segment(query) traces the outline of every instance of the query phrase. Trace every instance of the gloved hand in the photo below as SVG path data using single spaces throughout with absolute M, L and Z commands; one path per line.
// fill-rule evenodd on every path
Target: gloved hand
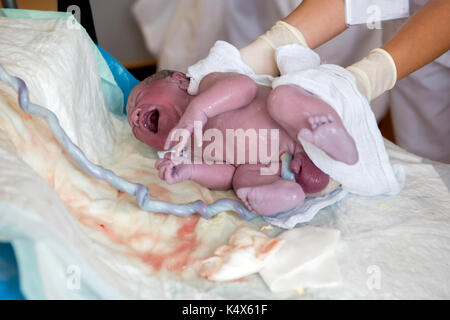
M 397 79 L 397 71 L 394 60 L 388 52 L 383 49 L 379 48 L 371 51 L 367 57 L 346 68 L 349 71 L 355 76 L 359 91 L 366 97 L 369 102 L 379 96 L 386 91 L 393 88 Z
M 287 23 L 279 20 L 270 30 L 249 45 L 241 49 L 240 50 L 241 57 L 244 62 L 251 67 L 256 74 L 268 74 L 274 76 L 280 75 L 279 73 L 275 59 L 275 49 L 281 46 L 289 44 L 298 43 L 307 47 L 308 46 L 304 37 L 298 29 Z

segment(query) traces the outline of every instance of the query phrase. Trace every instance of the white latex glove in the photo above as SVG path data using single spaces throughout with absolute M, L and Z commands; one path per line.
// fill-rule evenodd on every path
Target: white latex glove
M 270 30 L 249 45 L 241 49 L 240 50 L 241 57 L 244 62 L 251 67 L 256 74 L 268 74 L 274 76 L 280 75 L 279 73 L 275 59 L 275 49 L 284 45 L 298 43 L 307 47 L 308 46 L 302 33 L 295 27 L 283 21 L 278 21 Z
M 379 96 L 386 91 L 392 89 L 396 83 L 397 75 L 397 71 L 394 60 L 388 52 L 383 49 L 379 48 L 371 51 L 367 57 L 346 68 L 349 71 L 355 76 L 359 91 L 366 97 L 369 102 Z

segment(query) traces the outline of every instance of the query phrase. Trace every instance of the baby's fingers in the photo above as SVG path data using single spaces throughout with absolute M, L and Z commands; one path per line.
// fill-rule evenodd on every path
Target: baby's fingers
M 176 129 L 172 129 L 169 133 L 166 139 L 164 146 L 164 150 L 169 150 L 174 145 L 176 141 L 174 141 L 174 137 L 175 135 Z
M 173 182 L 173 176 L 172 178 L 173 170 L 173 166 L 169 167 L 165 170 L 164 175 L 164 179 L 168 184 L 172 184 Z
M 157 160 L 155 164 L 155 167 L 158 171 L 162 166 L 167 160 L 168 159 L 161 159 Z
M 171 172 L 173 167 L 173 163 L 172 163 L 169 161 L 160 166 L 159 173 L 159 175 L 160 179 L 165 180 L 167 179 L 165 179 L 167 172 Z
M 189 140 L 191 135 L 191 131 L 185 128 L 175 128 L 173 129 L 172 129 L 167 138 L 164 146 L 165 150 L 172 149 L 170 148 L 175 148 L 175 150 L 176 156 L 180 156 L 182 151 L 186 145 Z
M 164 180 L 164 175 L 166 168 L 166 166 L 163 166 L 159 169 L 158 174 L 159 178 L 162 180 Z

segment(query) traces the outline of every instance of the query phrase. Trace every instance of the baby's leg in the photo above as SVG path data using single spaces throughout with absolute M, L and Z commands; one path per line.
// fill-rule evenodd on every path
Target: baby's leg
M 331 106 L 298 86 L 294 85 L 283 85 L 274 89 L 269 96 L 267 104 L 269 113 L 273 119 L 279 123 L 288 133 L 294 139 L 301 138 L 315 145 L 329 155 L 333 159 L 349 164 L 353 164 L 357 162 L 358 158 L 358 154 L 354 140 L 349 134 L 345 128 L 339 116 Z
M 233 179 L 233 187 L 237 195 L 246 205 L 252 211 L 261 215 L 270 215 L 294 208 L 303 202 L 305 195 L 300 185 L 293 181 L 282 179 L 279 174 L 275 175 L 261 175 L 260 170 L 263 165 L 245 164 L 239 166 L 236 170 Z

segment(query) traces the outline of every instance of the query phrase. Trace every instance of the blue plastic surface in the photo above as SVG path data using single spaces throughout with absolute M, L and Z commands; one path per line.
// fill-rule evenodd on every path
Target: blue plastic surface
M 98 48 L 106 62 L 113 75 L 115 81 L 122 91 L 124 96 L 123 109 L 123 113 L 126 114 L 126 105 L 128 97 L 133 88 L 140 82 L 126 69 L 110 54 L 101 47 L 97 45 Z
M 0 300 L 23 300 L 25 299 L 20 289 L 18 271 L 16 259 L 14 253 L 12 246 L 8 243 L 0 242 Z

